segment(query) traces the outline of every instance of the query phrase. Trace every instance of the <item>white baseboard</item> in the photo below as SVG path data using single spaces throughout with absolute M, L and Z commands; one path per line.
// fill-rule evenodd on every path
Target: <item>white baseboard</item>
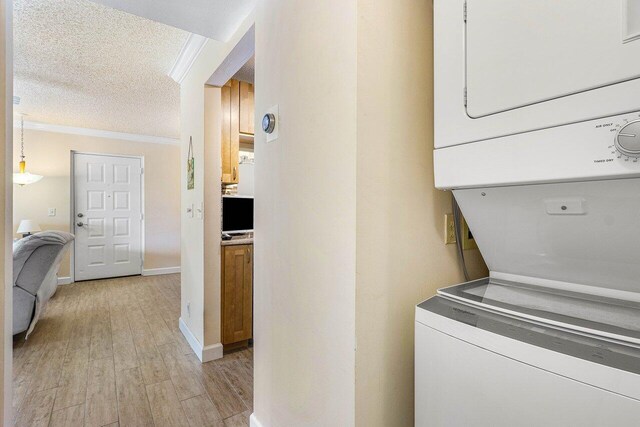
M 192 349 L 197 356 L 202 361 L 201 354 L 202 356 L 202 347 L 200 343 L 190 330 L 186 324 L 180 316 L 179 321 L 179 328 L 183 335 L 187 340 Z
M 57 284 L 60 285 L 65 285 L 73 283 L 71 277 L 58 277 L 57 280 Z
M 142 271 L 142 275 L 145 276 L 161 275 L 168 274 L 173 274 L 180 273 L 181 269 L 179 266 L 177 267 L 156 268 L 152 269 L 145 269 Z
M 263 426 L 257 418 L 254 412 L 250 416 L 250 427 L 263 427 Z
M 205 347 L 202 352 L 202 356 L 201 360 L 203 363 L 222 358 L 223 356 L 223 346 L 220 342 L 215 344 L 211 345 Z
M 221 343 L 210 345 L 203 348 L 200 343 L 190 330 L 181 317 L 179 320 L 179 328 L 194 352 L 201 362 L 203 363 L 222 358 L 223 356 L 223 347 Z

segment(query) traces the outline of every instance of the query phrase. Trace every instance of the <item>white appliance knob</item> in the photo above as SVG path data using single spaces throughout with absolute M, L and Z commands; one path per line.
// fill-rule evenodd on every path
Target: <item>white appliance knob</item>
M 627 124 L 620 129 L 615 138 L 615 145 L 618 151 L 624 155 L 637 158 L 640 157 L 640 119 Z

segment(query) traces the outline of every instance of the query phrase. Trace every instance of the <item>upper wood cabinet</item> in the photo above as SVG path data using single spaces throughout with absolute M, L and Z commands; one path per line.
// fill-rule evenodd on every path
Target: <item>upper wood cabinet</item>
M 232 80 L 221 88 L 222 120 L 221 154 L 222 160 L 222 182 L 226 184 L 234 184 L 238 182 L 239 146 L 238 110 L 239 108 L 238 102 L 239 86 L 237 81 Z
M 247 245 L 222 246 L 222 345 L 228 345 L 240 343 L 252 338 L 253 284 L 253 253 L 253 245 Z
M 239 84 L 239 132 L 245 134 L 254 135 L 254 87 L 251 83 L 241 82 Z
M 230 80 L 225 86 L 221 88 L 221 97 L 223 117 L 222 118 L 222 137 L 221 141 L 222 159 L 222 182 L 226 184 L 237 184 L 239 179 L 238 172 L 240 139 L 242 138 L 243 142 L 251 141 L 254 134 L 254 88 L 252 84 L 235 80 Z

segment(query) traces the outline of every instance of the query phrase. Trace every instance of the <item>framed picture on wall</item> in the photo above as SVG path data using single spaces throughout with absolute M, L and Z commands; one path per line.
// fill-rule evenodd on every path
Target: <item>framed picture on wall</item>
M 195 162 L 193 152 L 192 137 L 190 137 L 189 148 L 188 146 L 187 167 L 187 190 L 191 190 L 194 189 L 194 170 Z

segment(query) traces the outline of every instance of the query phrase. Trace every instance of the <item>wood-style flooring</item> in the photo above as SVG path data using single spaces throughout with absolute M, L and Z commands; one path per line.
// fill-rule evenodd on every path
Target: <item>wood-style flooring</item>
M 24 341 L 24 334 L 14 337 L 13 373 L 14 415 L 16 426 L 116 426 L 225 427 L 248 426 L 253 396 L 253 350 L 249 349 L 230 354 L 219 360 L 201 364 L 178 329 L 180 310 L 180 275 L 123 278 L 83 282 L 60 286 L 28 340 Z

